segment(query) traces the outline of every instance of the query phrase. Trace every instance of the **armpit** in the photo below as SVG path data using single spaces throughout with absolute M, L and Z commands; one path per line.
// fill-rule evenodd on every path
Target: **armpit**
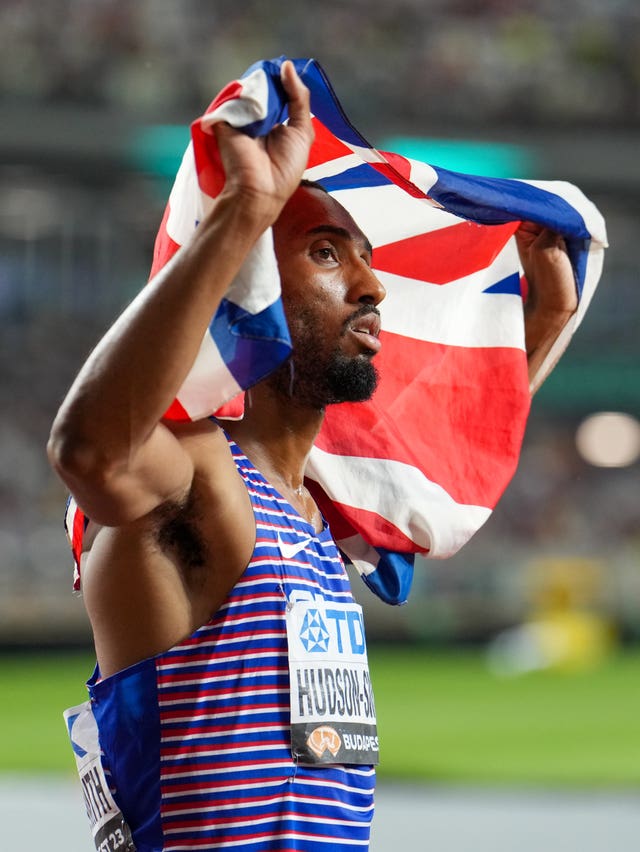
M 190 569 L 202 567 L 207 563 L 208 548 L 200 530 L 201 526 L 201 515 L 191 492 L 183 503 L 174 502 L 165 504 L 155 512 L 156 520 L 155 537 L 160 548 L 175 561 L 183 569 Z

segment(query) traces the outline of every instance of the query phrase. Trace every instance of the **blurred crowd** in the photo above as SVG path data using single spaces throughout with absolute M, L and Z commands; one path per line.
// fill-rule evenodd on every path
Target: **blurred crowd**
M 4 0 L 0 5 L 0 106 L 8 110 L 64 108 L 102 110 L 113 116 L 136 114 L 137 121 L 187 123 L 205 107 L 215 91 L 257 59 L 281 54 L 315 56 L 326 66 L 354 123 L 366 132 L 384 124 L 384 133 L 455 127 L 458 134 L 483 134 L 488 124 L 587 132 L 606 127 L 640 131 L 640 4 L 635 0 L 569 0 L 565 4 L 527 0 L 364 0 L 284 3 L 228 0 L 49 0 L 45 3 Z M 127 168 L 84 169 L 78 152 L 76 174 L 29 161 L 8 166 L 0 164 L 0 350 L 0 642 L 82 640 L 87 630 L 81 608 L 71 595 L 71 564 L 61 525 L 65 493 L 49 469 L 43 450 L 52 416 L 83 357 L 120 308 L 145 281 L 167 187 L 150 174 Z M 592 468 L 577 453 L 573 437 L 580 419 L 589 412 L 584 399 L 573 405 L 571 380 L 535 405 L 519 469 L 496 513 L 461 554 L 446 562 L 418 564 L 413 601 L 401 612 L 388 612 L 361 593 L 371 612 L 371 635 L 438 640 L 483 638 L 523 618 L 532 604 L 532 579 L 541 561 L 575 560 L 599 580 L 590 586 L 590 604 L 611 616 L 626 636 L 640 639 L 640 514 L 637 503 L 637 467 L 608 470 Z M 616 356 L 622 365 L 638 362 L 637 317 L 640 301 L 635 253 L 640 215 L 637 195 L 615 198 L 604 195 L 605 213 L 615 240 L 595 306 L 562 363 L 577 370 Z M 619 404 L 628 410 L 639 397 L 621 368 L 619 375 Z M 32 128 L 46 140 L 47 125 Z
M 223 0 L 136 0 L 49 0 L 45 3 L 4 0 L 0 7 L 0 94 L 7 98 L 73 102 L 191 117 L 201 109 L 219 87 L 257 59 L 282 54 L 316 56 L 339 81 L 346 100 L 357 105 L 353 118 L 370 117 L 369 108 L 382 109 L 392 121 L 418 119 L 433 126 L 451 119 L 472 123 L 490 120 L 569 125 L 595 121 L 637 127 L 640 122 L 640 8 L 635 0 L 568 0 L 562 4 L 546 0 L 352 0 L 274 2 Z

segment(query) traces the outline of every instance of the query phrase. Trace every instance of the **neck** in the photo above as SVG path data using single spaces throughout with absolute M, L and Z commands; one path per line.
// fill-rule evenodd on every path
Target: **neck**
M 242 420 L 229 424 L 228 432 L 253 462 L 269 480 L 275 479 L 293 492 L 301 492 L 307 461 L 311 448 L 323 422 L 324 410 L 297 403 L 290 397 L 286 397 L 263 381 L 245 393 L 245 414 Z

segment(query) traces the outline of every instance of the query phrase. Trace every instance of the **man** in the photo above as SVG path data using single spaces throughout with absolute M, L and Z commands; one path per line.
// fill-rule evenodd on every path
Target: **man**
M 353 654 L 332 676 L 333 699 L 342 700 L 346 730 L 359 730 L 364 717 L 375 725 L 359 618 L 337 550 L 304 481 L 305 464 L 327 404 L 368 399 L 375 387 L 374 357 L 380 346 L 378 309 L 385 292 L 371 269 L 371 246 L 349 214 L 320 187 L 300 183 L 312 138 L 308 93 L 288 61 L 281 70 L 291 119 L 260 142 L 220 124 L 215 130 L 226 177 L 224 189 L 188 247 L 178 254 L 124 312 L 87 360 L 55 419 L 49 446 L 50 459 L 91 522 L 92 549 L 83 568 L 83 595 L 93 630 L 99 669 L 89 685 L 100 737 L 101 765 L 139 851 L 224 848 L 294 850 L 367 848 L 372 809 L 375 736 L 340 738 L 332 726 L 317 726 L 305 741 L 294 737 L 293 714 L 327 712 L 329 674 L 317 666 L 317 650 L 328 641 L 327 622 Z M 271 224 L 294 351 L 290 361 L 246 394 L 245 418 L 223 428 L 213 420 L 171 425 L 162 419 L 193 362 L 207 324 L 254 242 Z M 519 247 L 530 287 L 526 321 L 527 352 L 534 372 L 576 306 L 573 277 L 560 240 L 531 224 L 519 231 Z M 307 638 L 295 685 L 291 674 L 292 642 L 307 629 Z M 352 694 L 345 688 L 349 671 L 359 686 Z

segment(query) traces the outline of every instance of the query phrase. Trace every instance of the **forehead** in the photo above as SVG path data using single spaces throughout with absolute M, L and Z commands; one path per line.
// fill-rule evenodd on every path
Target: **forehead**
M 314 233 L 315 229 L 327 226 L 344 230 L 353 240 L 370 249 L 368 240 L 346 209 L 328 194 L 318 189 L 302 186 L 297 189 L 284 207 L 274 226 L 274 236 L 278 242 L 294 240 Z

